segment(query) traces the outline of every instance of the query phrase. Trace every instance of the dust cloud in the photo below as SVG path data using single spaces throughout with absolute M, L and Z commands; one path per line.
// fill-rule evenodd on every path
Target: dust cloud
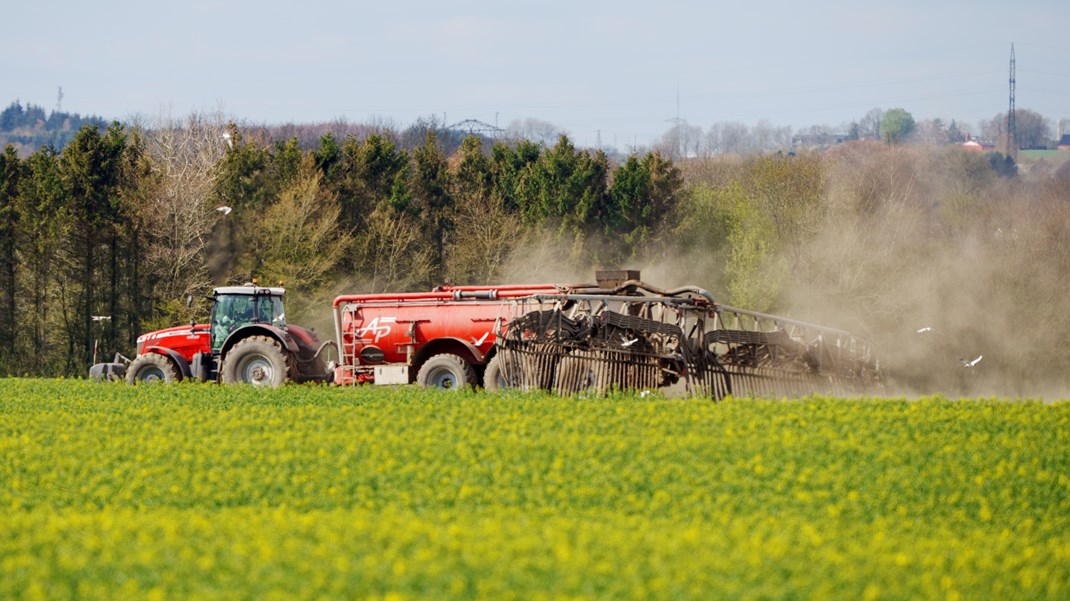
M 1070 245 L 1070 178 L 1056 176 L 997 178 L 982 155 L 953 148 L 899 147 L 863 143 L 844 147 L 817 158 L 824 175 L 821 194 L 803 206 L 793 206 L 791 192 L 755 201 L 778 225 L 791 220 L 794 227 L 774 227 L 764 234 L 777 253 L 749 269 L 727 267 L 739 258 L 718 230 L 699 242 L 679 235 L 684 220 L 697 218 L 685 212 L 673 230 L 666 231 L 648 253 L 625 261 L 607 262 L 599 258 L 610 254 L 594 239 L 573 246 L 549 235 L 519 243 L 501 270 L 500 283 L 591 282 L 596 268 L 639 268 L 645 281 L 663 288 L 692 285 L 708 289 L 719 302 L 847 330 L 873 344 L 885 379 L 884 395 L 990 396 L 1051 399 L 1070 398 Z M 743 171 L 738 165 L 718 166 L 715 181 L 702 181 L 702 169 L 685 171 L 690 190 L 703 185 L 720 186 Z M 749 292 L 752 302 L 742 301 L 742 291 Z

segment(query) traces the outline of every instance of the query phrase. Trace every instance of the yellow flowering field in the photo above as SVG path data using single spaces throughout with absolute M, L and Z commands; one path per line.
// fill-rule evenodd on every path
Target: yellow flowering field
M 810 398 L 798 401 L 645 399 L 627 395 L 601 399 L 377 388 L 287 387 L 273 391 L 191 384 L 139 387 L 84 382 L 0 379 L 0 599 L 1063 599 L 1070 598 L 1070 403 L 929 398 L 916 400 Z

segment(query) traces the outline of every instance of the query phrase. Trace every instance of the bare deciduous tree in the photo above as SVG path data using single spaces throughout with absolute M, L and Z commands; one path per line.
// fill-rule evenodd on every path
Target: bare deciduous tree
M 456 223 L 453 243 L 450 248 L 447 259 L 447 272 L 456 282 L 483 283 L 495 281 L 503 264 L 507 258 L 522 230 L 522 224 L 517 214 L 508 212 L 501 203 L 486 195 L 472 194 L 459 194 L 456 198 Z
M 354 238 L 352 250 L 356 264 L 366 266 L 366 290 L 372 292 L 412 290 L 429 280 L 432 268 L 432 252 L 420 235 L 418 226 L 412 219 L 391 207 L 389 203 L 381 203 L 367 218 L 365 229 Z
M 508 138 L 515 140 L 526 140 L 538 143 L 547 146 L 554 144 L 563 133 L 561 129 L 549 122 L 532 118 L 528 118 L 523 120 L 515 120 L 510 123 L 506 129 L 506 134 Z
M 257 246 L 261 251 L 258 256 L 245 258 L 256 262 L 256 267 L 248 272 L 267 277 L 269 281 L 282 280 L 289 282 L 293 289 L 300 292 L 313 290 L 326 284 L 326 279 L 338 264 L 349 243 L 349 238 L 339 230 L 340 207 L 333 197 L 322 195 L 320 182 L 321 176 L 311 157 L 305 156 L 301 171 L 295 182 L 280 193 L 278 201 L 267 208 L 257 221 L 256 235 L 259 239 Z
M 227 150 L 226 121 L 221 111 L 209 113 L 193 113 L 183 121 L 173 118 L 169 113 L 161 112 L 152 123 L 142 125 L 146 149 L 151 165 L 151 189 L 146 202 L 141 208 L 141 220 L 144 225 L 146 268 L 155 276 L 157 297 L 165 302 L 183 298 L 187 295 L 201 292 L 212 284 L 207 269 L 206 255 L 213 229 L 225 215 L 210 204 L 215 178 L 214 171 Z

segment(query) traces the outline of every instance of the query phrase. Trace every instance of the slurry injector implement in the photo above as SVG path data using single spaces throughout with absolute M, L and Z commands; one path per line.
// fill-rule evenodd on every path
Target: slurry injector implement
M 497 331 L 497 352 L 487 372 L 498 380 L 488 386 L 554 390 L 560 394 L 599 393 L 614 389 L 676 389 L 692 396 L 719 399 L 729 394 L 740 395 L 859 394 L 881 386 L 879 365 L 867 343 L 844 331 L 785 318 L 717 304 L 707 291 L 692 286 L 663 291 L 638 280 L 637 272 L 605 273 L 607 288 L 552 294 L 538 294 L 510 301 Z

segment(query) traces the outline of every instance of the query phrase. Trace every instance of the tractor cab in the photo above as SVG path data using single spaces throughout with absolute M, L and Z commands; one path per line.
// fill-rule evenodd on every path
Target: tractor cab
M 253 284 L 247 284 L 243 286 L 217 287 L 213 293 L 213 305 L 210 318 L 211 337 L 210 346 L 213 353 L 219 353 L 228 337 L 236 330 L 244 326 L 255 324 L 267 325 L 282 328 L 286 326 L 283 300 L 284 288 L 268 287 L 260 287 Z

